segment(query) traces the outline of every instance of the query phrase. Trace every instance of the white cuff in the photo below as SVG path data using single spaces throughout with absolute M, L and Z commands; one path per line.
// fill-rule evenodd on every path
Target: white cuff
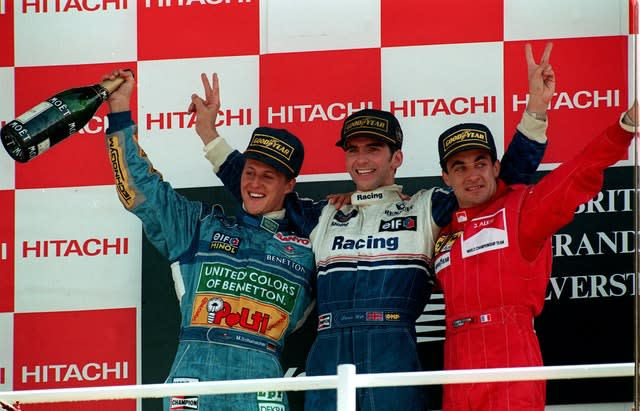
M 539 120 L 534 117 L 525 110 L 525 111 L 520 122 L 517 126 L 517 129 L 528 138 L 539 143 L 546 143 L 547 141 L 546 131 L 548 126 L 548 121 Z
M 627 112 L 625 112 L 621 114 L 619 121 L 620 126 L 626 131 L 628 132 L 635 133 L 637 130 L 637 124 L 636 126 L 627 124 L 628 123 L 623 122 L 623 119 L 626 113 Z
M 233 152 L 233 148 L 221 137 L 217 137 L 202 148 L 205 153 L 205 158 L 207 158 L 212 165 L 215 173 L 219 171 L 220 166 L 224 163 L 229 155 Z

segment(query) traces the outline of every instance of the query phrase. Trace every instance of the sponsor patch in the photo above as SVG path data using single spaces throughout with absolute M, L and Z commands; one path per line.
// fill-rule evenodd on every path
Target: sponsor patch
M 408 216 L 406 217 L 400 217 L 394 218 L 390 220 L 381 220 L 379 228 L 379 232 L 385 232 L 408 231 L 417 231 L 417 216 Z
M 451 253 L 448 252 L 441 254 L 436 258 L 434 266 L 434 271 L 435 269 L 436 274 L 441 270 L 449 266 L 451 262 L 450 258 L 450 254 Z
M 241 241 L 241 239 L 237 237 L 233 237 L 221 232 L 214 232 L 209 246 L 209 250 L 216 250 L 226 252 L 232 254 L 236 254 Z
M 123 205 L 128 209 L 130 209 L 134 206 L 136 193 L 131 188 L 129 184 L 129 177 L 126 169 L 123 165 L 124 151 L 120 145 L 117 137 L 109 137 L 108 142 L 109 158 L 113 172 L 116 190 Z
M 297 262 L 287 258 L 278 255 L 266 254 L 265 257 L 265 261 L 271 262 L 294 270 L 301 273 L 305 272 L 306 270 L 305 266 Z M 288 245 L 285 246 L 285 251 L 290 251 L 293 255 L 295 251 L 295 247 Z
M 284 396 L 283 392 L 275 391 L 270 391 L 266 392 L 256 392 L 256 398 L 258 405 L 258 411 L 285 411 L 286 409 L 284 402 Z
M 198 410 L 198 396 L 171 396 L 169 402 L 170 410 Z M 175 377 L 172 379 L 172 383 L 182 383 L 199 382 L 199 378 Z
M 276 233 L 279 227 L 278 223 L 275 221 L 269 218 L 263 216 L 260 223 L 260 227 L 267 231 L 272 233 Z
M 279 241 L 283 243 L 293 243 L 307 248 L 311 248 L 311 244 L 309 238 L 299 237 L 295 235 L 284 234 L 280 232 L 277 232 L 274 237 Z
M 346 215 L 342 210 L 338 210 L 334 215 L 333 219 L 341 223 L 345 223 L 357 215 L 358 212 L 355 208 L 348 213 Z
M 396 312 L 386 312 L 384 316 L 385 321 L 397 321 L 401 320 L 401 314 Z
M 393 217 L 401 215 L 401 214 L 411 212 L 411 210 L 415 207 L 412 205 L 408 205 L 406 202 L 402 201 L 401 202 L 397 202 L 395 205 L 396 210 L 385 210 L 384 212 L 386 216 Z
M 359 116 L 345 123 L 344 128 L 344 133 L 348 135 L 348 134 L 353 133 L 360 131 L 366 131 L 386 135 L 388 131 L 389 127 L 388 120 L 382 118 L 371 116 Z
M 384 320 L 383 313 L 381 312 L 367 312 L 366 315 L 366 320 L 369 321 L 382 321 Z
M 384 198 L 384 194 L 381 192 L 372 192 L 368 193 L 356 193 L 355 195 L 355 199 L 356 201 L 377 200 L 381 200 Z
M 486 252 L 508 247 L 508 233 L 507 229 L 505 209 L 502 209 L 492 215 L 475 218 L 468 222 L 465 228 L 465 233 L 462 237 L 462 257 L 464 258 Z
M 332 314 L 330 313 L 325 313 L 327 314 L 323 314 L 319 315 L 318 322 L 318 327 L 317 329 L 318 331 L 331 328 L 332 320 Z
M 400 237 L 379 237 L 369 236 L 366 238 L 358 238 L 354 239 L 346 238 L 343 236 L 335 236 L 333 239 L 332 250 L 354 250 L 367 249 L 376 250 L 381 249 L 393 251 L 397 250 L 399 246 Z
M 435 255 L 442 253 L 449 252 L 457 239 L 462 235 L 462 231 L 454 233 L 447 233 L 440 236 L 436 242 L 434 247 L 434 251 Z

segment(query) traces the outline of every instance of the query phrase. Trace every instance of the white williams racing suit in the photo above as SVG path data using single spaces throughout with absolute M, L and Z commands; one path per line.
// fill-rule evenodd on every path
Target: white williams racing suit
M 317 297 L 319 318 L 318 335 L 307 360 L 307 375 L 336 374 L 336 364 L 352 363 L 356 365 L 357 373 L 402 372 L 421 370 L 416 344 L 415 321 L 422 312 L 430 294 L 432 286 L 432 276 L 429 271 L 434 243 L 438 228 L 432 220 L 431 199 L 432 190 L 420 190 L 407 202 L 400 199 L 401 186 L 392 185 L 369 192 L 357 192 L 352 195 L 352 204 L 337 210 L 331 205 L 325 207 L 311 236 L 317 267 Z M 396 409 L 424 409 L 424 387 L 389 387 L 358 390 L 358 402 L 362 408 L 391 410 Z M 307 391 L 305 409 L 335 409 L 335 391 Z

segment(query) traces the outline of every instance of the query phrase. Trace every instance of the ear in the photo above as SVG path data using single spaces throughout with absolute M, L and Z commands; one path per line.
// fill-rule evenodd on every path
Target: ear
M 296 184 L 296 180 L 297 179 L 294 178 L 290 179 L 286 182 L 284 192 L 286 194 L 293 192 L 293 190 Z
M 396 170 L 402 165 L 403 161 L 403 153 L 401 149 L 397 149 L 392 155 L 391 160 L 391 165 L 394 170 Z
M 443 171 L 442 171 L 441 175 L 443 180 L 447 186 L 451 187 L 451 185 L 449 181 L 449 176 L 447 172 Z
M 495 178 L 499 178 L 498 177 L 500 173 L 501 163 L 500 165 L 500 160 L 496 160 L 493 165 L 494 172 L 493 173 Z

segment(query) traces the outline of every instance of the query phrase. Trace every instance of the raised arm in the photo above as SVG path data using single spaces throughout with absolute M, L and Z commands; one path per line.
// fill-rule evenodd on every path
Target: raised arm
M 508 184 L 524 183 L 528 184 L 532 182 L 532 178 L 542 159 L 546 148 L 547 108 L 555 92 L 556 77 L 550 62 L 550 57 L 553 44 L 547 42 L 539 63 L 535 61 L 530 43 L 525 45 L 525 57 L 527 65 L 527 71 L 529 91 L 526 110 L 512 140 L 501 161 L 501 167 L 500 178 Z
M 202 73 L 201 78 L 204 92 L 202 97 L 196 94 L 192 95 L 191 102 L 188 111 L 197 113 L 196 122 L 196 131 L 204 145 L 205 157 L 210 161 L 217 176 L 238 202 L 242 202 L 240 190 L 240 182 L 244 164 L 244 158 L 240 152 L 232 148 L 219 134 L 215 126 L 217 115 L 221 105 L 220 100 L 220 83 L 218 75 L 214 72 L 210 82 L 206 74 Z M 294 230 L 301 235 L 308 236 L 317 223 L 322 210 L 328 201 L 315 201 L 311 199 L 299 197 L 296 192 L 286 195 L 284 204 L 288 218 L 292 222 Z
M 137 142 L 137 128 L 131 119 L 130 104 L 130 97 L 136 83 L 131 72 L 119 70 L 104 77 L 112 79 L 119 76 L 125 78 L 125 83 L 109 97 L 109 128 L 106 133 L 107 150 L 114 177 L 116 191 L 123 206 L 141 220 L 148 239 L 168 260 L 175 260 L 190 247 L 197 233 L 197 224 L 204 210 L 200 203 L 190 201 L 174 191 L 169 183 L 163 181 L 161 174 L 155 169 Z

